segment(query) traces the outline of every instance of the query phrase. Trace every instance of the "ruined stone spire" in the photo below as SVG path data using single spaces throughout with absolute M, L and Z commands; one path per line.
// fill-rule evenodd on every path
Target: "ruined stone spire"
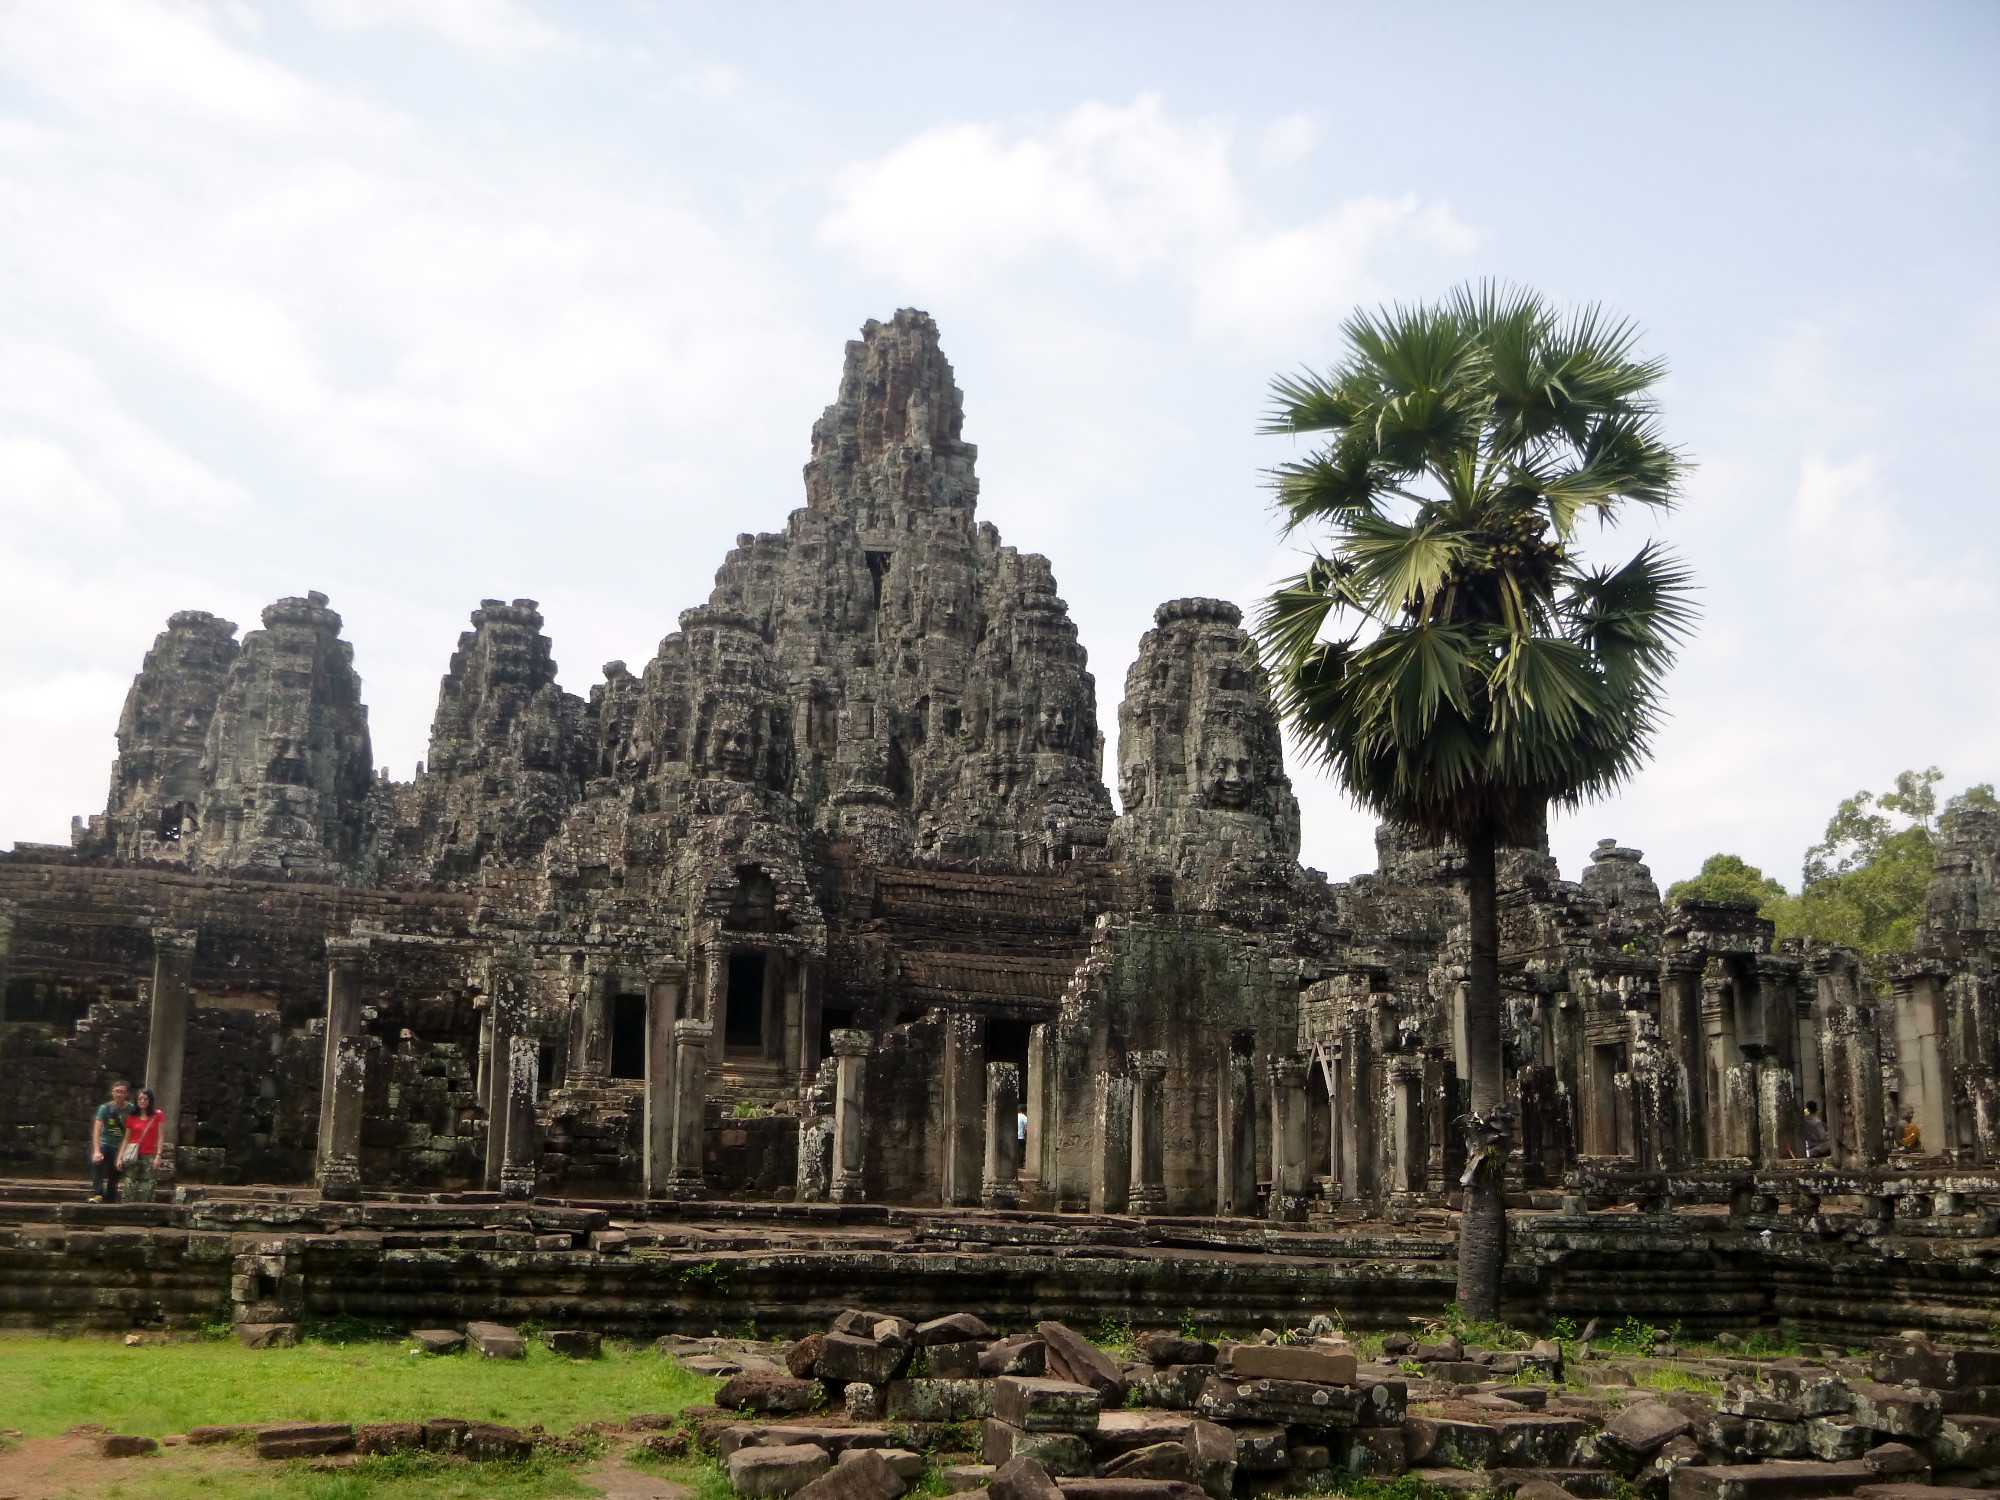
M 77 841 L 82 848 L 123 861 L 158 860 L 185 864 L 203 793 L 202 760 L 209 730 L 227 673 L 240 652 L 233 623 L 202 611 L 182 611 L 171 616 L 166 630 L 157 636 L 128 692 L 117 730 L 118 747 L 105 814 Z
M 425 770 L 418 787 L 420 829 L 415 872 L 434 879 L 466 879 L 476 874 L 487 857 L 511 864 L 534 856 L 549 838 L 581 791 L 583 701 L 555 686 L 556 667 L 535 599 L 487 600 L 471 616 L 472 629 L 462 634 L 441 685 Z
M 366 852 L 366 805 L 372 785 L 372 750 L 350 644 L 338 638 L 342 620 L 318 591 L 281 600 L 262 611 L 263 630 L 249 632 L 227 674 L 209 729 L 201 768 L 204 787 L 195 862 L 204 869 L 266 867 L 340 876 L 355 871 Z

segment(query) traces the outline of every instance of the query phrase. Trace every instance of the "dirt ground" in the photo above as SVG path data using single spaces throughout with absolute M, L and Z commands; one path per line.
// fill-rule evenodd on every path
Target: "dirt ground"
M 253 1472 L 274 1467 L 240 1444 L 172 1445 L 144 1458 L 105 1459 L 98 1456 L 91 1436 L 65 1436 L 19 1440 L 0 1446 L 0 1500 L 89 1500 L 115 1485 L 143 1494 L 149 1482 L 166 1471 L 179 1475 L 241 1473 L 248 1479 Z M 582 1483 L 602 1489 L 606 1500 L 688 1500 L 693 1492 L 687 1487 L 625 1465 L 615 1453 L 577 1474 Z

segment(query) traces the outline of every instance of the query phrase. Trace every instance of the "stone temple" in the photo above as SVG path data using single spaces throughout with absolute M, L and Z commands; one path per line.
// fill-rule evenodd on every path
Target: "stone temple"
M 112 1076 L 154 1083 L 170 1116 L 166 1177 L 188 1203 L 248 1184 L 315 1189 L 324 1204 L 401 1194 L 426 1201 L 794 1205 L 1249 1221 L 1380 1238 L 1345 1253 L 1391 1260 L 1443 1235 L 1464 1163 L 1456 1131 L 1466 917 L 1455 852 L 1383 827 L 1377 870 L 1337 884 L 1298 863 L 1299 817 L 1264 676 L 1237 604 L 1197 597 L 1162 602 L 1122 685 L 1111 796 L 1095 684 L 1049 563 L 981 523 L 960 395 L 930 317 L 907 309 L 848 345 L 837 398 L 814 427 L 803 504 L 778 531 L 739 536 L 712 589 L 639 669 L 611 661 L 585 699 L 563 691 L 535 600 L 482 601 L 444 671 L 427 757 L 409 784 L 376 772 L 358 667 L 325 595 L 280 599 L 249 632 L 201 611 L 175 614 L 147 652 L 124 707 L 105 811 L 78 821 L 70 848 L 24 844 L 0 860 L 0 1172 L 20 1180 L 87 1176 L 84 1122 Z M 1604 840 L 1576 882 L 1541 847 L 1502 858 L 1505 1031 L 1517 1122 L 1511 1181 L 1524 1277 L 1579 1253 L 1625 1258 L 1604 1208 L 1632 1204 L 1629 1250 L 1681 1254 L 1658 1237 L 1710 1204 L 1757 1249 L 1762 1215 L 1795 1236 L 1851 1203 L 1850 1247 L 1904 1222 L 1991 1234 L 2000 1180 L 2000 816 L 1973 811 L 1947 821 L 1920 951 L 1887 959 L 1783 945 L 1747 906 L 1663 903 L 1639 852 Z M 1982 1260 L 1920 1295 L 1966 1310 L 1995 1301 Z M 1832 1158 L 1802 1162 L 1805 1101 L 1830 1120 Z M 1907 1109 L 1921 1128 L 1922 1152 L 1891 1151 Z M 1889 1328 L 1918 1292 L 1879 1292 Z

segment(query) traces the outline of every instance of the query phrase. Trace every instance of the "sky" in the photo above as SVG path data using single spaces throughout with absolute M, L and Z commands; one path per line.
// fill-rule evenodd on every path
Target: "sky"
M 412 775 L 452 645 L 481 597 L 539 599 L 567 689 L 586 694 L 607 659 L 642 665 L 742 532 L 775 531 L 800 503 L 810 424 L 835 393 L 845 340 L 904 305 L 937 317 L 980 452 L 981 511 L 1011 545 L 1048 555 L 1090 655 L 1106 731 L 1155 603 L 1194 593 L 1253 603 L 1300 555 L 1278 533 L 1263 472 L 1298 450 L 1257 430 L 1273 375 L 1335 363 L 1350 312 L 1495 277 L 1631 318 L 1672 371 L 1660 390 L 1665 431 L 1697 465 L 1678 510 L 1584 537 L 1585 556 L 1611 560 L 1658 536 L 1697 573 L 1705 621 L 1674 674 L 1654 761 L 1617 796 L 1555 821 L 1551 843 L 1571 879 L 1599 837 L 1642 848 L 1663 884 L 1727 849 L 1792 883 L 1839 798 L 1935 763 L 1951 789 L 2000 776 L 2000 8 L 1989 4 L 1480 4 L 536 3 L 532 0 L 0 0 L 0 841 L 67 842 L 70 815 L 102 810 L 122 696 L 170 612 L 206 608 L 251 629 L 268 601 L 319 588 L 345 617 L 381 766 Z M 1295 764 L 1308 861 L 1339 879 L 1373 867 L 1372 824 L 1319 773 Z

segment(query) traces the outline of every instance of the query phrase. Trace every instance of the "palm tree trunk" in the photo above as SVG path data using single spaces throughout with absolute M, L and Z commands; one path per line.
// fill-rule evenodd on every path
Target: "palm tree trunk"
M 1500 1312 L 1500 1281 L 1505 1252 L 1504 1172 L 1508 1145 L 1506 1123 L 1500 1018 L 1496 838 L 1493 823 L 1483 818 L 1466 838 L 1470 949 L 1465 1020 L 1467 1055 L 1462 1061 L 1470 1087 L 1470 1113 L 1465 1122 L 1468 1157 L 1459 1235 L 1458 1304 L 1468 1318 L 1496 1321 Z

